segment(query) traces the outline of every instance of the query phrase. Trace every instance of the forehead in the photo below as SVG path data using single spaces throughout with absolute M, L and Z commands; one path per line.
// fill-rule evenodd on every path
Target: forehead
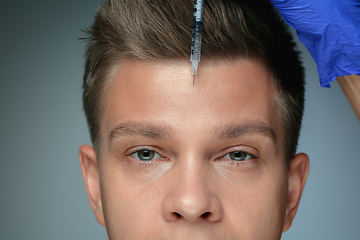
M 104 109 L 101 124 L 101 133 L 109 133 L 116 125 L 126 122 L 144 122 L 155 125 L 169 126 L 176 130 L 177 136 L 185 136 L 202 134 L 212 129 L 219 128 L 234 123 L 241 123 L 256 122 L 263 123 L 271 127 L 276 133 L 280 132 L 280 120 L 277 112 L 274 94 L 275 90 L 271 80 L 271 76 L 263 65 L 256 61 L 241 59 L 243 60 L 215 61 L 200 62 L 198 72 L 195 77 L 194 86 L 190 61 L 171 61 L 167 62 L 157 61 L 144 61 L 138 60 L 121 62 L 108 84 L 104 92 Z M 102 134 L 102 140 L 106 141 L 106 135 Z

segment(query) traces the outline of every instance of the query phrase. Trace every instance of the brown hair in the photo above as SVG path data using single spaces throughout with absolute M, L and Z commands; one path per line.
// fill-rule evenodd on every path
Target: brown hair
M 86 31 L 88 35 L 87 39 L 86 60 L 83 89 L 83 104 L 89 127 L 92 142 L 98 154 L 99 150 L 99 142 L 100 120 L 104 85 L 112 71 L 122 59 L 189 59 L 191 42 L 193 6 L 193 0 L 109 0 L 101 5 L 98 11 L 93 24 Z M 285 132 L 285 156 L 288 160 L 295 154 L 300 130 L 304 104 L 304 75 L 300 60 L 291 36 L 287 31 L 283 21 L 270 3 L 265 0 L 205 0 L 204 11 L 201 59 L 229 59 L 237 57 L 251 58 L 259 60 L 265 64 L 273 75 L 274 81 L 278 91 L 277 95 L 278 109 Z

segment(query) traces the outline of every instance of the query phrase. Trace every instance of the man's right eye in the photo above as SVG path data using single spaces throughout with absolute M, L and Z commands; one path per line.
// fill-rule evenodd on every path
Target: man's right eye
M 137 159 L 141 161 L 149 161 L 163 158 L 159 155 L 159 154 L 152 150 L 144 149 L 135 151 L 131 154 L 130 155 Z

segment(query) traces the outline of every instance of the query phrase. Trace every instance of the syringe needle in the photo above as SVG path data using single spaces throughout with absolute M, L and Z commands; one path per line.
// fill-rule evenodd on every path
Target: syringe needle
M 193 81 L 193 87 L 194 85 L 195 74 L 197 73 L 198 65 L 198 61 L 192 61 L 192 67 Z

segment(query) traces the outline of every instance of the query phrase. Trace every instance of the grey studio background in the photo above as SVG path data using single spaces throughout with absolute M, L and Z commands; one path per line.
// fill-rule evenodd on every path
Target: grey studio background
M 57 0 L 7 1 L 1 0 L 0 7 L 0 149 L 1 156 L 0 173 L 0 239 L 6 240 L 31 239 L 107 239 L 106 230 L 97 223 L 88 203 L 78 162 L 78 149 L 81 144 L 89 144 L 90 140 L 81 106 L 81 91 L 83 64 L 83 43 L 77 39 L 84 36 L 81 30 L 90 25 L 100 0 Z M 324 239 L 330 240 L 347 239 L 360 239 L 359 217 L 360 213 L 360 124 L 338 85 L 335 81 L 330 89 L 324 89 L 319 86 L 315 64 L 302 44 L 298 44 L 305 63 L 307 80 L 306 107 L 298 151 L 307 152 L 311 160 L 310 174 L 297 215 L 290 230 L 283 235 L 283 240 Z

